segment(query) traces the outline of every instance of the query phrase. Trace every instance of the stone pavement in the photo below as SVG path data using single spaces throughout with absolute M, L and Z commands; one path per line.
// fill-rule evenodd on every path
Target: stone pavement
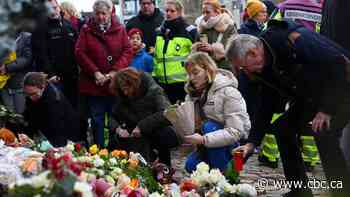
M 255 186 L 258 192 L 259 196 L 264 197 L 280 197 L 284 193 L 288 192 L 288 189 L 280 189 L 272 186 L 272 182 L 277 181 L 285 180 L 284 176 L 281 162 L 279 162 L 279 167 L 275 169 L 259 165 L 259 161 L 257 159 L 257 154 L 254 154 L 247 162 L 241 175 L 241 182 L 250 184 Z M 180 180 L 181 178 L 189 176 L 184 169 L 184 164 L 186 157 L 192 150 L 192 146 L 183 146 L 172 151 L 172 165 L 176 170 L 174 177 L 176 180 Z M 321 165 L 317 165 L 312 173 L 308 173 L 309 178 L 311 179 L 315 178 L 317 180 L 325 180 Z M 320 189 L 314 189 L 313 192 L 315 197 L 328 197 L 329 195 L 324 191 Z M 261 187 L 259 183 L 265 183 L 267 180 L 270 185 L 266 187 Z

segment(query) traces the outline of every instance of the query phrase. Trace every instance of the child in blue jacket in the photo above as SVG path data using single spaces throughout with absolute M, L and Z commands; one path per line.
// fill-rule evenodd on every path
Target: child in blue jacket
M 129 66 L 134 68 L 140 71 L 149 72 L 147 73 L 152 73 L 153 69 L 153 60 L 152 56 L 147 53 L 145 49 L 145 46 L 142 41 L 143 39 L 143 34 L 141 30 L 137 28 L 132 28 L 128 33 L 129 38 L 134 54 L 133 60 Z

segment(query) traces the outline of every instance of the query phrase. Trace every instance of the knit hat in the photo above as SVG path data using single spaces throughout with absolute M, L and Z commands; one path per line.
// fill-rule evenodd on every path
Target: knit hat
M 135 34 L 139 34 L 142 40 L 143 38 L 143 34 L 141 30 L 137 28 L 133 28 L 129 30 L 128 35 L 130 37 Z
M 266 7 L 265 4 L 258 0 L 250 0 L 247 2 L 246 11 L 248 15 L 250 19 L 251 18 L 257 15 L 259 12 L 266 11 Z

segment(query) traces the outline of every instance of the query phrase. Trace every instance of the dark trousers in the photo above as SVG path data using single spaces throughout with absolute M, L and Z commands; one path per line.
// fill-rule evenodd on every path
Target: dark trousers
M 178 101 L 184 101 L 186 94 L 185 90 L 184 89 L 184 85 L 186 85 L 182 82 L 177 83 L 167 84 L 159 83 L 162 88 L 163 88 L 165 93 L 169 99 L 172 104 L 174 104 Z
M 312 107 L 312 103 L 305 102 L 304 100 L 299 100 L 291 106 L 288 111 L 273 124 L 272 128 L 275 133 L 280 153 L 284 171 L 287 181 L 303 181 L 305 189 L 290 188 L 295 192 L 300 194 L 300 196 L 311 196 L 311 190 L 306 185 L 308 178 L 305 172 L 305 168 L 299 147 L 300 147 L 299 142 L 297 137 L 299 133 L 314 117 L 316 113 L 315 108 Z M 340 148 L 339 138 L 341 137 L 342 128 L 346 125 L 348 118 L 347 114 L 350 108 L 350 102 L 344 102 L 337 111 L 336 115 L 332 117 L 331 126 L 330 130 L 325 130 L 312 134 L 314 135 L 319 152 L 322 164 L 328 183 L 331 181 L 342 181 L 342 188 L 332 189 L 331 188 L 332 196 L 350 196 L 349 189 L 349 180 L 350 176 L 343 153 Z
M 170 149 L 175 147 L 179 145 L 179 142 L 174 129 L 173 127 L 168 126 L 153 132 L 149 137 L 151 142 L 152 148 L 156 149 L 158 152 L 158 156 L 159 162 L 163 163 L 169 166 L 171 166 L 171 156 Z

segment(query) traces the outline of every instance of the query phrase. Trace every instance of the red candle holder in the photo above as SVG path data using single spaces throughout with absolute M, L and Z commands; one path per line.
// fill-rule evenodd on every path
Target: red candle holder
M 243 169 L 243 163 L 244 165 L 243 156 L 243 151 L 239 150 L 240 151 L 236 151 L 233 156 L 234 162 L 234 170 L 238 172 L 242 171 Z

